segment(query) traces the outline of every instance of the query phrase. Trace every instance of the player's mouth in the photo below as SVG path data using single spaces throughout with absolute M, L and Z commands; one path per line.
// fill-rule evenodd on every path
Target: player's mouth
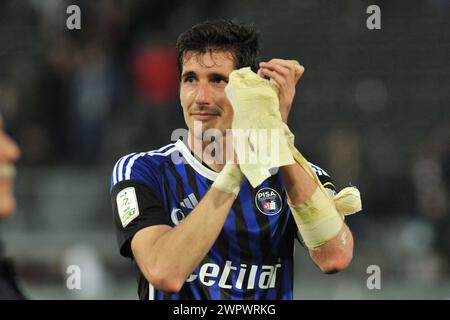
M 195 113 L 191 113 L 191 117 L 192 116 L 194 120 L 201 121 L 207 121 L 215 118 L 221 115 L 219 113 L 211 112 L 197 112 Z

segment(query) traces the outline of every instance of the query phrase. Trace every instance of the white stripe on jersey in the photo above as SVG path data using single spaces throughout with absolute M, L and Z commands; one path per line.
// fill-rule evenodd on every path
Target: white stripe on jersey
M 146 152 L 141 152 L 141 153 L 134 155 L 129 161 L 126 167 L 125 172 L 125 177 L 118 181 L 126 180 L 129 180 L 131 175 L 131 167 L 133 166 L 136 159 L 147 154 Z
M 115 185 L 117 180 L 117 167 L 119 163 L 123 158 L 123 157 L 119 159 L 116 163 L 113 169 L 113 185 Z
M 135 153 L 132 154 L 123 159 L 120 165 L 119 166 L 119 171 L 118 171 L 119 173 L 117 182 L 119 182 L 123 180 L 123 170 L 124 170 L 123 168 L 126 161 L 130 158 L 134 157 L 137 154 Z
M 148 282 L 149 286 L 149 300 L 155 300 L 154 297 L 155 290 L 153 286 L 150 282 Z
M 309 162 L 308 162 L 312 168 L 313 168 L 317 175 L 324 175 L 329 176 L 323 169 Z
M 119 159 L 114 168 L 113 175 L 113 185 L 114 185 L 119 182 L 124 180 L 124 168 L 123 170 L 124 165 L 127 160 L 128 159 L 133 158 L 141 154 L 146 155 L 144 154 L 155 155 L 165 155 L 164 153 L 160 153 L 160 151 L 169 147 L 174 147 L 174 144 L 169 144 L 167 145 L 162 147 L 155 151 L 143 152 L 139 154 L 133 153 L 127 155 Z
M 123 165 L 126 160 L 127 159 L 132 156 L 136 154 L 135 153 L 131 153 L 131 154 L 121 157 L 114 168 L 113 179 L 113 183 L 114 185 L 118 182 L 118 178 L 119 180 L 123 169 Z M 117 171 L 119 172 L 119 176 L 117 175 Z M 115 169 L 118 167 L 118 170 Z
M 125 172 L 125 176 L 124 180 L 129 180 L 131 177 L 131 172 L 132 166 L 133 166 L 136 159 L 143 156 L 148 155 L 152 156 L 156 155 L 161 156 L 166 156 L 174 152 L 177 149 L 172 147 L 172 148 L 169 149 L 162 153 L 154 151 L 146 152 L 144 152 L 137 154 L 131 158 L 127 165 Z

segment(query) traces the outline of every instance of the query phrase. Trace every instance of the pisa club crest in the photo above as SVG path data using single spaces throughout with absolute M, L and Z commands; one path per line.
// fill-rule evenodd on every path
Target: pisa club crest
M 255 202 L 256 206 L 260 212 L 266 215 L 272 216 L 277 214 L 281 211 L 282 207 L 282 201 L 280 196 L 277 191 L 271 188 L 261 188 L 256 194 L 255 198 Z

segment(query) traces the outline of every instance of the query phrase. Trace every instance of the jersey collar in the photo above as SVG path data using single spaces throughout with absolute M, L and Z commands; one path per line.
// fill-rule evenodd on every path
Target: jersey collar
M 192 153 L 190 149 L 186 145 L 183 141 L 179 140 L 177 140 L 175 144 L 175 145 L 180 152 L 192 168 L 197 172 L 206 178 L 212 181 L 216 181 L 215 180 L 218 175 L 218 173 L 208 168 L 197 159 Z

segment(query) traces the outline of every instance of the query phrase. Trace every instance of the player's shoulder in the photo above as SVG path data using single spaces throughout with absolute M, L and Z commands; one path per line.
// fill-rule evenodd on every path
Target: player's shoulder
M 130 165 L 134 165 L 136 163 L 145 164 L 151 166 L 165 161 L 169 158 L 171 154 L 175 149 L 175 144 L 171 143 L 162 147 L 158 149 L 140 152 L 136 152 L 130 153 L 119 158 L 115 163 L 114 167 L 122 166 L 126 164 Z
M 113 168 L 112 177 L 112 184 L 114 185 L 119 182 L 126 180 L 133 180 L 131 179 L 157 174 L 162 163 L 171 160 L 171 155 L 176 149 L 175 144 L 171 143 L 158 149 L 142 152 L 134 152 L 121 157 L 116 162 Z

